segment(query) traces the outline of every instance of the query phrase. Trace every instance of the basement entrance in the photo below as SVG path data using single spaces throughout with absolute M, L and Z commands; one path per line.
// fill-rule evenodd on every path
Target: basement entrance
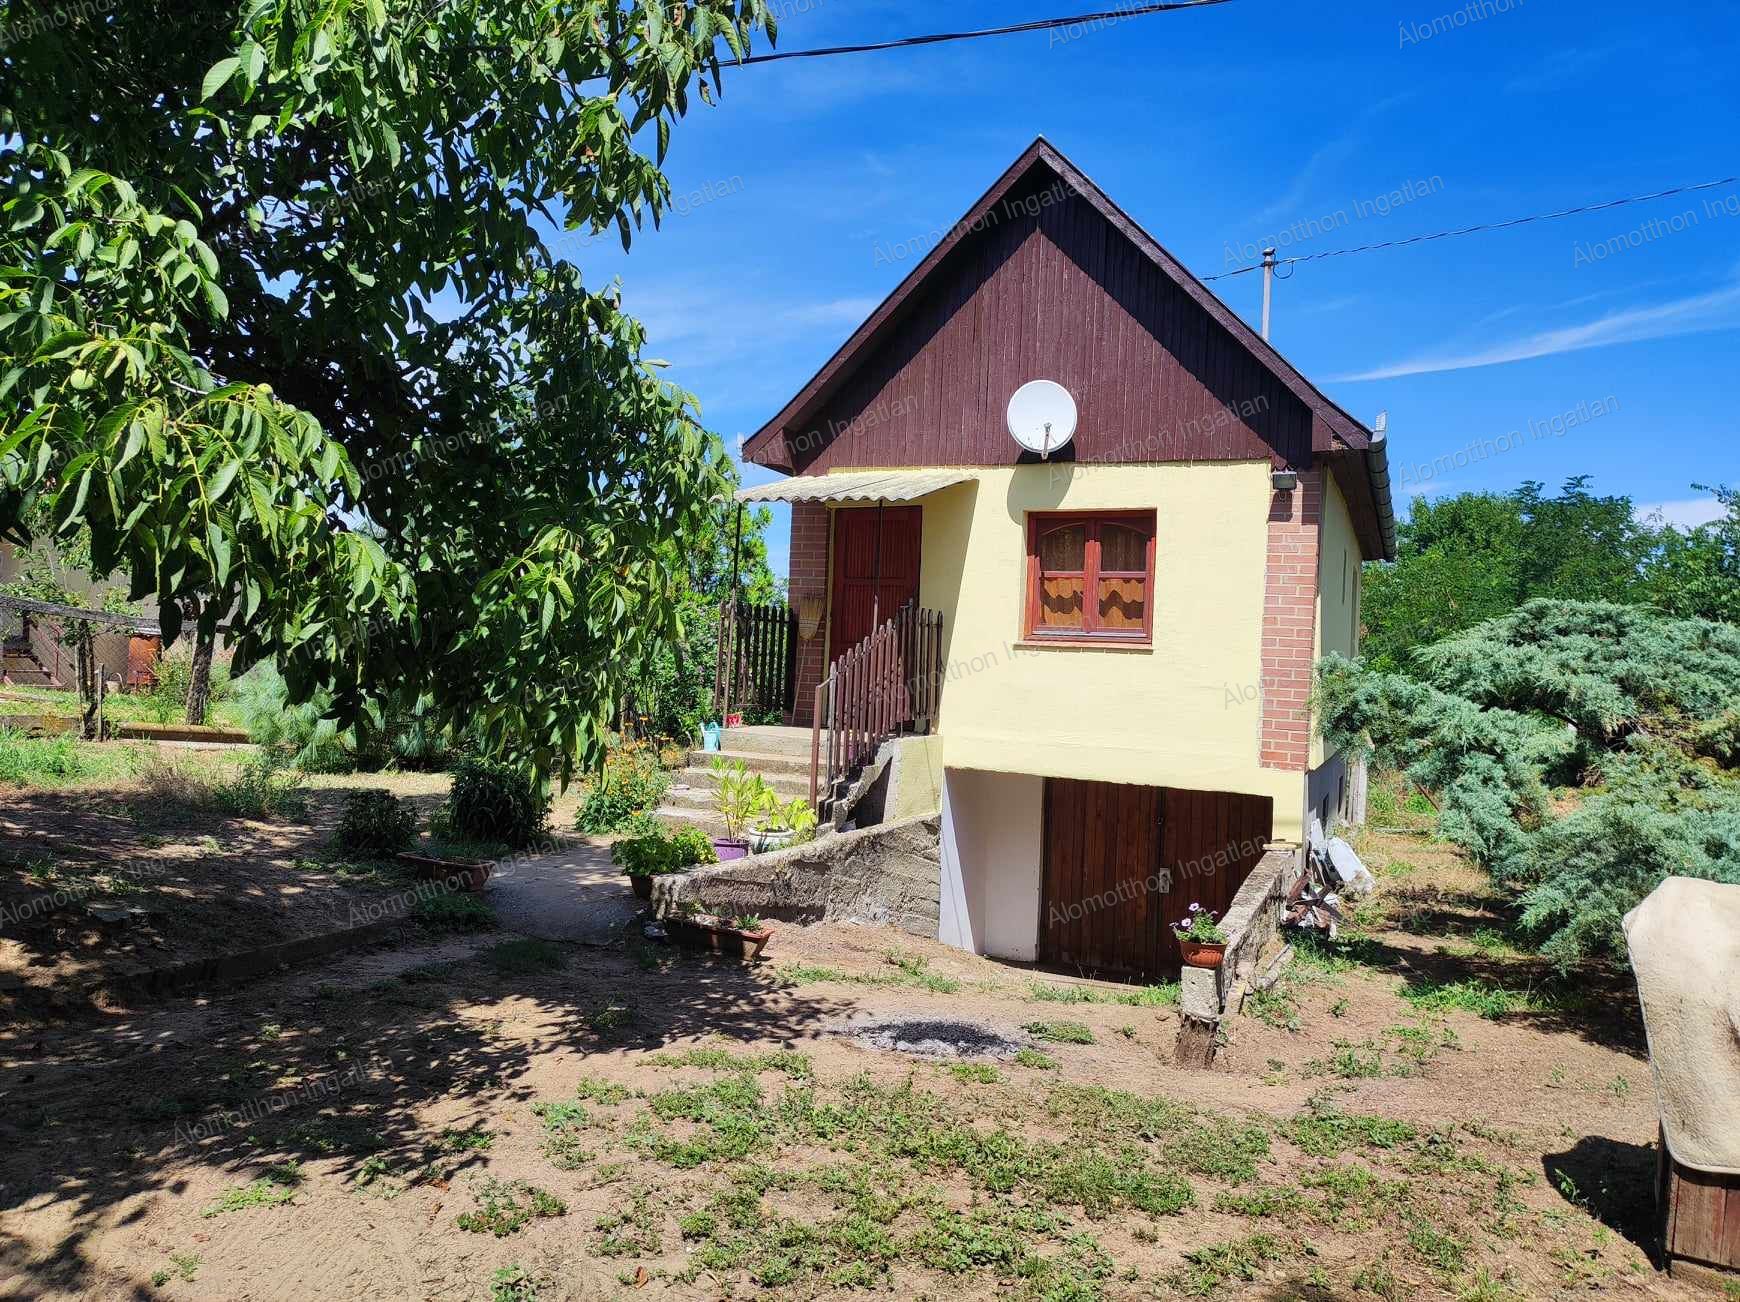
M 1184 917 L 1192 902 L 1221 915 L 1262 855 L 1273 830 L 1273 801 L 1268 797 L 1053 778 L 1045 781 L 1042 877 L 1038 934 L 1040 962 L 1079 971 L 1157 980 L 1175 975 L 1182 960 L 1169 924 Z

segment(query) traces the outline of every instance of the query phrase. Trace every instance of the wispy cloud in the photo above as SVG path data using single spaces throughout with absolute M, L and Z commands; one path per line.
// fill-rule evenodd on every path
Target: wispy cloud
M 1404 92 L 1366 106 L 1348 127 L 1313 151 L 1286 191 L 1274 201 L 1252 216 L 1253 225 L 1263 226 L 1278 217 L 1298 217 L 1304 205 L 1319 189 L 1323 177 L 1356 154 L 1369 124 L 1409 97 Z
M 1343 382 L 1366 381 L 1477 368 L 1578 351 L 1591 348 L 1740 327 L 1740 280 L 1716 290 L 1613 312 L 1584 323 L 1535 332 L 1465 351 L 1442 348 L 1366 371 L 1331 378 Z
M 1637 505 L 1633 512 L 1639 520 L 1647 522 L 1658 521 L 1684 528 L 1691 528 L 1720 519 L 1727 513 L 1714 496 Z
M 1561 89 L 1581 82 L 1594 70 L 1624 48 L 1620 43 L 1599 47 L 1562 49 L 1549 53 L 1528 69 L 1512 77 L 1505 85 L 1506 93 L 1537 93 Z

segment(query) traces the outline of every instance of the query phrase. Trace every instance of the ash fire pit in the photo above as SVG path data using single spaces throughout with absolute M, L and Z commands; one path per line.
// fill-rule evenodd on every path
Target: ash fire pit
M 847 1022 L 835 1028 L 835 1033 L 869 1048 L 884 1052 L 897 1052 L 934 1060 L 971 1059 L 1009 1060 L 1029 1044 L 1028 1038 L 1010 1028 L 959 1019 L 915 1016 L 908 1018 L 883 1018 Z

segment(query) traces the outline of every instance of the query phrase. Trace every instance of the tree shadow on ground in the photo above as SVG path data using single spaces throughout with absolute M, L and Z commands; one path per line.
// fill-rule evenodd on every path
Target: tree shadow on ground
M 1318 954 L 1403 978 L 1403 996 L 1416 1003 L 1455 998 L 1455 990 L 1473 983 L 1480 988 L 1508 992 L 1518 1006 L 1492 1018 L 1499 1023 L 1525 1026 L 1547 1033 L 1570 1034 L 1641 1061 L 1648 1057 L 1640 1007 L 1629 973 L 1613 967 L 1588 965 L 1567 978 L 1538 956 L 1477 951 L 1450 952 L 1404 942 L 1415 933 L 1392 930 L 1330 942 L 1314 936 L 1302 943 Z
M 1660 1265 L 1656 1196 L 1658 1150 L 1654 1144 L 1634 1144 L 1599 1136 L 1587 1136 L 1565 1151 L 1543 1155 L 1542 1166 L 1548 1184 L 1569 1202 L 1587 1211 L 1604 1225 L 1631 1241 Z
M 244 1185 L 298 1159 L 334 1163 L 343 1181 L 381 1170 L 400 1180 L 449 1179 L 479 1159 L 466 1135 L 535 1092 L 523 1078 L 540 1056 L 558 1049 L 590 1056 L 710 1034 L 761 1040 L 803 1038 L 850 1011 L 849 1005 L 777 985 L 765 969 L 702 959 L 653 960 L 627 951 L 550 946 L 526 962 L 525 942 L 503 937 L 507 949 L 483 951 L 476 959 L 409 968 L 389 980 L 311 985 L 295 978 L 248 987 L 214 1001 L 173 1001 L 147 1009 L 0 1033 L 0 1064 L 10 1085 L 0 1117 L 0 1208 L 10 1223 L 0 1235 L 0 1297 L 11 1302 L 51 1293 L 144 1299 L 154 1293 L 95 1251 L 95 1241 L 147 1216 L 159 1200 L 189 1197 L 190 1176 L 219 1167 L 232 1187 Z M 67 1217 L 65 1232 L 23 1237 L 29 1215 Z M 431 1108 L 444 1114 L 440 1125 L 424 1118 Z

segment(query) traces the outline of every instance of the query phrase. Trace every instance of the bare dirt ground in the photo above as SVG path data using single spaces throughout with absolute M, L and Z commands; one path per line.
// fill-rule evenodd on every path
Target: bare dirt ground
M 108 995 L 88 993 L 108 981 L 220 953 L 231 953 L 350 927 L 401 901 L 407 881 L 335 851 L 331 842 L 347 791 L 360 787 L 382 787 L 409 801 L 424 822 L 446 795 L 450 779 L 445 774 L 391 773 L 311 776 L 303 779 L 303 814 L 270 820 L 227 817 L 168 799 L 132 781 L 106 774 L 53 789 L 0 785 L 0 1005 L 22 1014 L 48 1003 L 69 1006 Z M 111 744 L 102 752 L 124 770 L 153 752 L 202 779 L 217 780 L 232 775 L 246 758 L 244 752 Z M 552 829 L 571 828 L 578 792 L 557 797 Z M 605 863 L 605 855 L 577 837 L 569 850 Z
M 1313 949 L 1236 1022 L 1215 1071 L 1192 1074 L 1169 1066 L 1177 1018 L 1166 991 L 1069 982 L 875 928 L 782 928 L 757 967 L 683 957 L 637 939 L 603 950 L 493 934 L 350 958 L 221 996 L 0 1033 L 0 1298 L 213 1298 L 998 1297 L 1070 1302 L 1176 1296 L 1495 1299 L 1583 1294 L 1694 1298 L 1651 1266 L 1648 1244 L 1656 1117 L 1635 1005 L 1623 980 L 1593 973 L 1567 991 L 1507 945 L 1484 878 L 1423 837 L 1372 835 L 1364 842 L 1384 889 L 1348 945 Z M 1031 1045 L 1017 1061 L 947 1063 L 874 1050 L 835 1032 L 860 1018 L 967 1019 L 1014 1031 Z

